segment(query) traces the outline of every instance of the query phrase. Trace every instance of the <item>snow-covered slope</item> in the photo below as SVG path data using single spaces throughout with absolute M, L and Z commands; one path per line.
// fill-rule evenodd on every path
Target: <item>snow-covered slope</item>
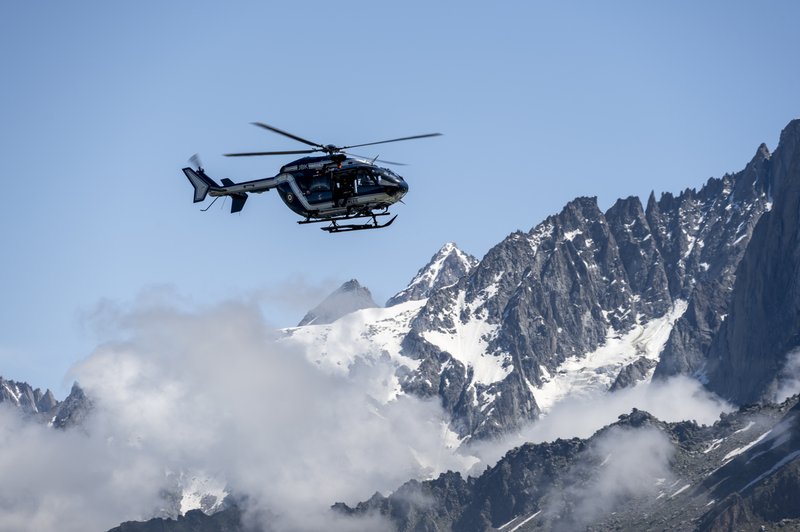
M 455 243 L 450 242 L 445 244 L 431 259 L 427 265 L 420 269 L 407 287 L 388 300 L 386 306 L 392 306 L 407 301 L 425 299 L 434 291 L 454 284 L 462 277 L 468 274 L 477 264 L 478 260 L 460 250 Z
M 358 310 L 344 316 L 330 324 L 301 326 L 284 330 L 285 335 L 280 341 L 289 346 L 299 349 L 314 363 L 324 371 L 356 377 L 357 372 L 371 368 L 379 373 L 365 383 L 368 393 L 381 402 L 386 402 L 394 398 L 401 391 L 398 373 L 416 370 L 421 363 L 402 354 L 402 342 L 410 327 L 410 323 L 427 300 L 418 301 L 410 301 L 385 308 L 371 308 Z

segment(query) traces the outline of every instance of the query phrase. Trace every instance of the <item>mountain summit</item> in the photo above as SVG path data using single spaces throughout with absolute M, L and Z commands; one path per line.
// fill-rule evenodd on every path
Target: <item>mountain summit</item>
M 425 299 L 434 291 L 454 284 L 462 277 L 468 274 L 479 262 L 476 258 L 460 250 L 455 243 L 449 242 L 444 245 L 431 259 L 427 265 L 420 269 L 408 286 L 387 301 L 386 306 L 391 306 L 410 301 Z
M 378 306 L 374 301 L 369 290 L 361 285 L 357 280 L 352 279 L 343 284 L 316 307 L 308 312 L 303 319 L 299 322 L 298 326 L 327 324 L 332 323 L 343 316 L 357 310 L 368 308 L 374 308 Z

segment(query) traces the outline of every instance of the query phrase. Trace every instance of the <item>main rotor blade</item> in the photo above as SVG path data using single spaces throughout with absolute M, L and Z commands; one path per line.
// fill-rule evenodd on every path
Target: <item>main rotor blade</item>
M 430 133 L 432 134 L 427 134 L 405 137 L 387 140 L 375 142 L 360 144 L 356 145 L 344 146 L 338 149 L 342 150 L 357 147 L 367 146 L 379 144 L 395 142 L 415 139 L 431 137 L 440 136 L 443 134 L 439 133 Z
M 323 148 L 321 144 L 316 143 L 303 138 L 292 134 L 272 126 L 259 122 L 254 122 L 251 124 L 271 131 L 287 137 L 314 147 Z
M 290 151 L 281 151 L 259 152 L 235 153 L 223 154 L 228 157 L 256 156 L 271 155 L 303 154 L 315 153 L 322 150 L 294 150 Z
M 350 153 L 345 154 L 373 162 L 378 162 L 391 165 L 400 166 L 407 166 L 407 163 L 394 162 L 375 158 L 370 157 L 366 157 L 361 155 Z

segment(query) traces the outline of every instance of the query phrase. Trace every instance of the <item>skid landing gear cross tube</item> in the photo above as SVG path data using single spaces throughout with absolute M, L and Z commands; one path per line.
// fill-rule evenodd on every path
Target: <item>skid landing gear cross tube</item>
M 379 223 L 377 217 L 380 216 L 389 216 L 390 212 L 373 213 L 375 212 L 367 212 L 354 215 L 349 215 L 331 218 L 321 219 L 307 219 L 296 223 L 301 224 L 330 222 L 330 225 L 320 228 L 324 231 L 331 233 L 345 232 L 372 229 L 378 229 L 387 227 L 393 223 L 397 216 L 396 215 L 383 224 Z M 371 218 L 371 221 L 363 224 L 347 224 L 341 225 L 337 222 L 365 218 Z

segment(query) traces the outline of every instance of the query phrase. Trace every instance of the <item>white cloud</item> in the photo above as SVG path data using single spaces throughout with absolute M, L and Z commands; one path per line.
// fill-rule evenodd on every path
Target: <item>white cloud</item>
M 599 436 L 578 462 L 574 464 L 561 484 L 565 488 L 551 491 L 543 500 L 544 513 L 541 518 L 548 523 L 548 529 L 561 531 L 580 530 L 613 511 L 620 502 L 635 497 L 656 496 L 662 483 L 671 481 L 673 476 L 669 462 L 674 453 L 674 448 L 667 436 L 654 427 L 632 428 L 613 427 Z
M 614 393 L 598 393 L 594 396 L 563 400 L 554 406 L 546 416 L 528 425 L 518 432 L 496 442 L 475 444 L 470 450 L 481 458 L 484 466 L 495 462 L 510 448 L 526 442 L 535 443 L 573 437 L 587 438 L 603 427 L 617 421 L 619 415 L 628 413 L 634 408 L 646 411 L 662 421 L 694 420 L 701 424 L 713 424 L 719 417 L 720 413 L 732 410 L 731 406 L 707 390 L 696 380 L 681 375 L 665 381 L 657 381 L 620 390 Z
M 105 303 L 99 315 L 109 339 L 72 370 L 82 386 L 95 401 L 95 409 L 84 430 L 63 432 L 19 423 L 6 412 L 0 420 L 3 440 L 0 468 L 3 478 L 16 480 L 0 484 L 0 530 L 103 530 L 127 520 L 148 518 L 160 507 L 159 490 L 175 480 L 166 471 L 202 472 L 226 481 L 234 491 L 247 495 L 250 518 L 265 514 L 277 529 L 319 529 L 334 526 L 327 508 L 336 501 L 352 503 L 369 498 L 375 490 L 390 491 L 409 479 L 433 473 L 424 464 L 438 464 L 441 469 L 464 469 L 461 459 L 445 452 L 441 424 L 444 414 L 438 403 L 405 396 L 383 406 L 365 394 L 359 382 L 321 372 L 300 353 L 277 345 L 273 331 L 264 324 L 257 302 L 230 302 L 199 309 L 184 301 L 149 296 L 126 309 Z M 359 525 L 374 530 L 378 524 L 373 521 Z M 357 526 L 347 520 L 345 528 Z
M 165 506 L 158 491 L 174 486 L 176 472 L 211 475 L 248 499 L 248 519 L 266 519 L 279 530 L 360 527 L 374 531 L 387 523 L 332 520 L 328 507 L 339 500 L 350 504 L 367 499 L 377 490 L 387 493 L 411 478 L 423 478 L 447 469 L 465 471 L 474 460 L 448 451 L 441 423 L 445 415 L 438 403 L 404 396 L 385 405 L 366 394 L 372 379 L 390 372 L 379 359 L 350 373 L 349 377 L 319 371 L 302 353 L 275 341 L 277 336 L 262 318 L 260 297 L 201 307 L 167 289 L 151 289 L 130 306 L 104 302 L 95 315 L 97 330 L 105 339 L 92 354 L 73 368 L 74 375 L 97 405 L 83 431 L 58 431 L 19 422 L 7 412 L 0 412 L 0 475 L 15 482 L 0 483 L 0 530 L 103 530 L 128 520 L 149 518 Z M 564 400 L 545 417 L 502 442 L 474 446 L 485 468 L 515 445 L 572 436 L 587 437 L 637 406 L 665 420 L 693 419 L 710 424 L 726 406 L 691 379 L 679 378 L 589 399 Z
M 796 394 L 800 393 L 800 349 L 795 349 L 788 354 L 785 364 L 778 376 L 775 384 L 776 390 L 772 398 L 775 402 L 779 403 Z

